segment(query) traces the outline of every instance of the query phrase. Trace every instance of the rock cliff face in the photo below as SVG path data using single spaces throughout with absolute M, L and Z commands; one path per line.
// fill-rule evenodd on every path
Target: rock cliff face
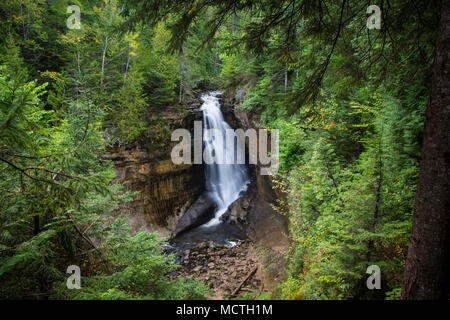
M 176 142 L 171 143 L 164 147 L 154 147 L 151 142 L 151 135 L 136 142 L 132 145 L 113 146 L 108 151 L 109 153 L 104 157 L 111 159 L 114 163 L 116 176 L 112 183 L 118 183 L 123 185 L 126 191 L 139 191 L 132 202 L 123 204 L 117 213 L 128 214 L 131 218 L 131 227 L 136 230 L 142 227 L 150 231 L 156 232 L 163 236 L 168 236 L 174 230 L 178 220 L 201 193 L 204 189 L 204 177 L 202 165 L 174 165 L 171 159 L 171 149 Z M 171 121 L 173 128 L 185 128 L 189 130 L 193 128 L 193 121 L 201 119 L 201 113 L 193 111 L 199 105 L 195 105 L 190 112 L 181 112 L 174 108 L 169 110 L 163 116 Z M 166 139 L 170 142 L 170 133 Z
M 288 219 L 274 210 L 271 205 L 277 205 L 277 199 L 283 196 L 277 193 L 273 186 L 270 175 L 260 175 L 260 169 L 258 165 L 252 166 L 255 182 L 256 195 L 252 197 L 249 207 L 246 211 L 246 216 L 247 234 L 252 241 L 263 243 L 267 247 L 283 253 L 287 250 L 289 244 L 287 236 L 288 232 Z M 250 128 L 257 129 L 259 128 L 254 124 L 259 121 L 256 115 L 234 108 L 237 104 L 235 98 L 239 94 L 228 93 L 223 96 L 222 103 L 226 120 L 235 128 L 241 128 L 245 130 Z
M 229 215 L 224 218 L 230 222 L 241 220 L 247 235 L 255 244 L 260 251 L 258 260 L 261 265 L 257 275 L 262 282 L 263 287 L 271 289 L 283 278 L 285 266 L 284 259 L 289 247 L 288 230 L 288 218 L 274 210 L 272 205 L 277 205 L 277 199 L 284 196 L 278 193 L 273 187 L 272 181 L 270 176 L 260 174 L 260 169 L 257 165 L 252 167 L 255 181 L 252 187 L 255 190 L 248 192 L 247 199 L 239 199 L 230 206 Z M 237 104 L 235 99 L 239 94 L 228 93 L 223 96 L 222 103 L 226 120 L 235 128 L 241 128 L 245 130 L 251 128 L 258 129 L 258 127 L 254 124 L 258 122 L 258 116 L 235 108 Z

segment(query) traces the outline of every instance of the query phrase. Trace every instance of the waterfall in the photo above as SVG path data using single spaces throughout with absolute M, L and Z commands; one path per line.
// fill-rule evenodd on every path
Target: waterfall
M 239 198 L 239 193 L 247 188 L 249 178 L 246 166 L 243 164 L 237 164 L 235 160 L 238 157 L 230 158 L 235 155 L 243 154 L 244 150 L 239 150 L 236 144 L 227 145 L 225 142 L 226 130 L 231 128 L 226 122 L 220 109 L 220 104 L 217 96 L 221 93 L 217 91 L 205 94 L 201 97 L 203 104 L 200 110 L 203 110 L 203 131 L 204 155 L 211 158 L 228 159 L 227 164 L 220 164 L 214 163 L 205 165 L 206 189 L 217 204 L 217 210 L 213 219 L 208 222 L 205 226 L 212 226 L 220 223 L 220 217 L 235 200 Z M 219 139 L 205 129 L 214 129 L 221 133 L 223 139 Z

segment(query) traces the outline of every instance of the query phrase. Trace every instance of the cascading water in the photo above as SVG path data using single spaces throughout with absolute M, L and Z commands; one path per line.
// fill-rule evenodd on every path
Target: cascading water
M 225 143 L 226 139 L 226 130 L 231 128 L 224 119 L 220 108 L 220 104 L 217 96 L 221 93 L 217 91 L 205 94 L 201 97 L 203 102 L 201 109 L 203 112 L 203 140 L 205 148 L 204 155 L 212 159 L 222 159 L 222 162 L 216 163 L 206 164 L 206 189 L 217 204 L 217 210 L 213 219 L 208 222 L 205 226 L 213 226 L 220 223 L 220 217 L 235 200 L 239 197 L 239 193 L 246 189 L 249 179 L 247 168 L 242 164 L 237 164 L 235 160 L 242 156 L 244 151 L 237 148 L 234 143 L 228 145 Z M 216 130 L 222 134 L 222 139 L 217 138 L 206 129 L 211 129 Z
M 233 202 L 239 198 L 240 192 L 246 190 L 250 182 L 250 176 L 246 166 L 243 164 L 237 164 L 234 160 L 245 155 L 243 150 L 238 150 L 238 144 L 227 145 L 226 140 L 226 130 L 232 128 L 225 122 L 220 108 L 219 99 L 217 96 L 221 93 L 216 91 L 202 95 L 202 99 L 203 103 L 200 109 L 203 113 L 203 136 L 202 138 L 204 146 L 203 157 L 205 169 L 206 191 L 217 206 L 214 216 L 210 221 L 204 224 L 193 228 L 179 234 L 170 240 L 172 245 L 182 251 L 191 247 L 197 243 L 207 241 L 212 241 L 218 244 L 230 246 L 234 246 L 238 242 L 246 238 L 246 233 L 240 227 L 226 223 L 221 223 L 220 217 L 225 213 L 227 209 Z M 215 134 L 206 129 L 212 129 L 221 135 L 223 139 L 217 139 Z M 205 158 L 222 160 L 222 162 L 216 163 L 205 161 Z

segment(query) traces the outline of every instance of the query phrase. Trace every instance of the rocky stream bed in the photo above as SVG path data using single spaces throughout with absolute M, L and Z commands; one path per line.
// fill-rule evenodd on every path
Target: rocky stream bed
M 211 290 L 210 298 L 215 299 L 227 299 L 251 293 L 261 293 L 266 291 L 263 287 L 259 272 L 261 267 L 258 261 L 253 243 L 249 240 L 238 241 L 234 247 L 217 244 L 212 241 L 198 243 L 198 244 L 181 252 L 180 257 L 181 266 L 177 271 L 175 276 L 181 276 L 198 280 L 205 282 Z

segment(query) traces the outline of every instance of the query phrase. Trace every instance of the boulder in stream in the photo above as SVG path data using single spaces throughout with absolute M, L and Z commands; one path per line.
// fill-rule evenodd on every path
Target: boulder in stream
M 179 220 L 175 230 L 172 234 L 172 238 L 176 237 L 176 236 L 182 232 L 200 225 L 205 223 L 212 219 L 217 208 L 216 204 L 208 193 L 204 192 L 194 203 Z
M 248 211 L 249 211 L 253 200 L 255 195 L 255 190 L 253 185 L 249 185 L 248 188 L 240 193 L 238 198 L 232 203 L 221 217 L 221 221 L 231 224 L 245 224 Z

